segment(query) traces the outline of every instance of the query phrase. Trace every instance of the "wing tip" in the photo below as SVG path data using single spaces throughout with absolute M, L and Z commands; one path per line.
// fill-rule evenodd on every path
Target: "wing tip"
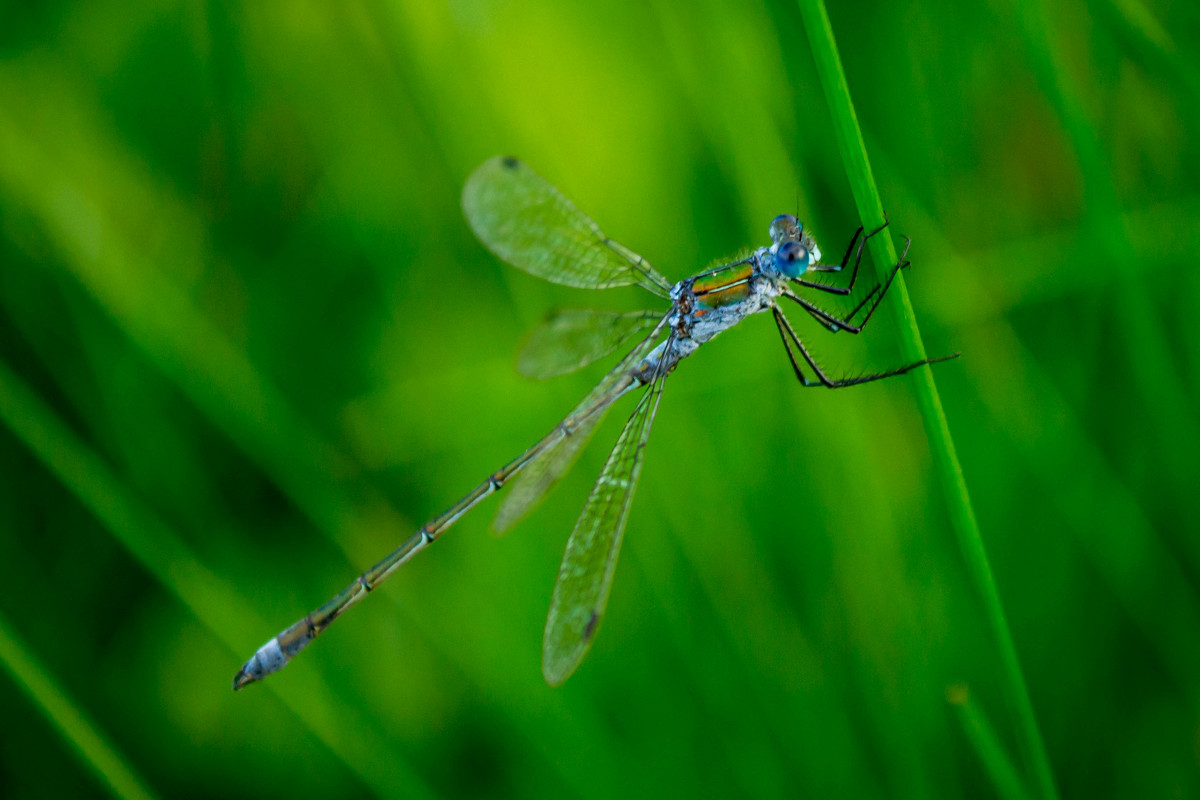
M 504 515 L 500 511 L 494 516 L 489 529 L 491 534 L 497 538 L 501 538 L 512 530 L 519 518 L 514 519 L 509 515 Z
M 550 688 L 557 688 L 563 685 L 575 671 L 579 664 L 579 659 L 564 659 L 552 657 L 549 653 L 544 653 L 542 669 L 544 679 Z
M 551 630 L 552 623 L 548 619 L 548 625 L 544 642 L 542 668 L 543 676 L 549 686 L 554 687 L 561 686 L 575 673 L 590 650 L 601 619 L 601 614 L 593 608 L 577 641 L 566 647 L 562 646 L 560 639 L 563 632 L 559 630 Z

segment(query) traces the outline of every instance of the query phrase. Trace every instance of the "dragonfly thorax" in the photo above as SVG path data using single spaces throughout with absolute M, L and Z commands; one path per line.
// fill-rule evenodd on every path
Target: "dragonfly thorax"
M 673 306 L 668 322 L 672 332 L 670 343 L 665 343 L 647 357 L 646 363 L 661 364 L 658 368 L 670 372 L 681 359 L 694 352 L 701 345 L 750 316 L 773 308 L 775 299 L 783 294 L 789 281 L 801 276 L 810 265 L 818 263 L 821 255 L 817 242 L 794 216 L 786 214 L 775 217 L 769 228 L 772 245 L 759 248 L 742 260 L 698 274 L 675 284 L 669 293 Z
M 775 268 L 775 257 L 770 248 L 762 247 L 741 261 L 688 278 L 673 285 L 670 295 L 674 305 L 667 321 L 672 333 L 670 339 L 647 357 L 647 363 L 661 363 L 658 369 L 669 372 L 683 359 L 695 352 L 699 347 L 753 314 L 768 310 L 782 293 L 787 279 Z

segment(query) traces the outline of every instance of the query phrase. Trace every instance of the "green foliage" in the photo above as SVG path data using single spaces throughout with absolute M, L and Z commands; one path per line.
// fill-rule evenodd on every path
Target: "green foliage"
M 893 235 L 913 237 L 907 281 L 862 336 L 832 335 L 793 314 L 799 332 L 833 373 L 865 372 L 914 358 L 914 338 L 896 329 L 918 319 L 930 354 L 964 353 L 923 373 L 936 379 L 1054 781 L 1066 797 L 1200 795 L 1200 540 L 1200 339 L 1191 327 L 1200 312 L 1199 17 L 1190 3 L 830 4 L 831 23 L 865 148 L 826 101 L 824 53 L 798 5 L 469 3 L 8 5 L 0 34 L 0 626 L 0 795 L 439 796 L 1013 797 L 1045 790 L 1024 752 L 1030 742 L 993 612 L 957 539 L 966 505 L 944 502 L 947 446 L 925 428 L 932 395 L 904 378 L 835 392 L 797 387 L 770 319 L 752 319 L 684 363 L 666 384 L 603 627 L 585 663 L 561 689 L 547 688 L 540 671 L 544 620 L 567 535 L 633 401 L 619 403 L 555 495 L 503 540 L 486 535 L 494 506 L 476 510 L 276 676 L 235 695 L 228 684 L 242 659 L 543 434 L 583 397 L 611 360 L 547 382 L 527 381 L 515 369 L 524 336 L 558 306 L 628 311 L 660 303 L 637 286 L 597 292 L 550 284 L 496 261 L 475 239 L 459 207 L 465 178 L 491 155 L 517 154 L 605 230 L 674 280 L 765 239 L 771 217 L 796 211 L 831 259 L 886 207 Z M 889 237 L 879 237 L 867 283 L 894 258 Z M 846 145 L 870 156 L 873 180 L 846 164 Z

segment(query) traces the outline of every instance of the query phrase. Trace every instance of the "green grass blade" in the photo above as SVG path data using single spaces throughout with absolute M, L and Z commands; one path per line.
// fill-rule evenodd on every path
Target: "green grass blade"
M 0 616 L 0 666 L 11 675 L 13 679 L 102 781 L 117 797 L 149 800 L 154 797 L 141 778 L 98 728 L 58 685 L 46 670 L 11 631 L 7 621 Z
M 1082 178 L 1082 211 L 1091 241 L 1102 258 L 1115 252 L 1154 257 L 1155 246 L 1143 255 L 1132 249 L 1130 237 L 1123 225 L 1108 224 L 1110 219 L 1122 220 L 1123 201 L 1117 176 L 1111 170 L 1111 155 L 1090 118 L 1080 87 L 1061 45 L 1051 8 L 1037 0 L 1022 0 L 1014 5 L 1033 75 L 1058 116 L 1069 141 Z M 1121 301 L 1114 305 L 1125 346 L 1125 369 L 1141 396 L 1147 412 L 1162 422 L 1153 429 L 1166 460 L 1165 481 L 1185 509 L 1193 505 L 1194 482 L 1180 477 L 1189 475 L 1193 461 L 1188 455 L 1200 450 L 1200 421 L 1176 361 L 1160 310 L 1155 306 L 1136 260 L 1118 272 L 1116 292 Z
M 1200 595 L 1191 587 L 1187 574 L 1155 526 L 1144 500 L 1123 481 L 1053 380 L 1005 318 L 1007 311 L 1023 304 L 1068 300 L 1073 293 L 1095 290 L 1096 276 L 1088 286 L 1079 272 L 1073 282 L 1061 277 L 1079 269 L 1065 252 L 1080 237 L 1077 231 L 1014 241 L 997 250 L 961 254 L 941 233 L 934 216 L 902 181 L 889 181 L 890 191 L 906 209 L 906 228 L 922 231 L 921 244 L 943 255 L 943 274 L 954 279 L 945 286 L 959 301 L 939 308 L 942 325 L 955 326 L 967 352 L 989 351 L 990 368 L 967 370 L 967 378 L 975 383 L 979 407 L 988 410 L 990 429 L 1000 431 L 1040 485 L 1056 486 L 1050 496 L 1081 554 L 1089 560 L 1127 614 L 1134 621 L 1193 707 L 1200 708 L 1200 650 L 1191 634 L 1200 615 Z M 1191 223 L 1200 213 L 1193 201 L 1180 204 L 1156 205 L 1105 222 L 1129 229 L 1140 252 L 1148 251 L 1159 230 L 1178 230 L 1181 236 L 1161 241 L 1155 252 L 1168 265 L 1200 249 L 1200 232 Z M 1004 266 L 1036 260 L 1055 264 L 1053 272 L 1061 286 L 1004 273 L 1004 284 L 993 282 Z M 897 175 L 876 149 L 874 160 L 882 173 Z M 1024 378 L 1015 384 L 1004 377 L 1020 372 Z M 1053 409 L 1053 413 L 1031 414 L 1029 409 Z M 980 282 L 980 275 L 990 276 L 986 287 Z M 1114 270 L 1106 280 L 1118 280 Z
M 1087 559 L 1171 676 L 1188 707 L 1200 709 L 1200 645 L 1194 635 L 1200 615 L 1200 599 L 1174 550 L 1163 540 L 1141 498 L 1125 484 L 1107 460 L 1052 379 L 1025 348 L 1015 331 L 1003 322 L 989 322 L 963 332 L 968 342 L 987 343 L 999 368 L 990 374 L 973 372 L 979 406 L 987 416 L 984 423 L 1003 435 L 1035 480 L 1056 486 L 1049 498 L 1082 555 Z M 1020 387 L 1000 400 L 996 395 L 1001 377 L 1019 366 L 1024 371 Z M 1029 408 L 1057 409 L 1055 416 L 1025 414 Z
M 1021 744 L 1043 798 L 1057 798 L 1049 762 L 1012 637 L 979 529 L 931 369 L 918 369 L 911 374 L 934 461 L 945 492 L 951 517 L 972 579 L 982 597 L 986 616 L 998 644 L 1006 686 L 1018 723 Z M 822 0 L 800 0 L 799 4 L 816 67 L 829 104 L 837 138 L 863 226 L 870 230 L 884 223 L 883 208 L 872 173 L 829 20 Z M 902 276 L 897 276 L 890 299 L 899 327 L 901 349 L 908 360 L 917 361 L 927 356 Z M 869 246 L 881 281 L 898 258 L 888 230 L 870 240 Z
M 1142 65 L 1156 78 L 1175 83 L 1194 100 L 1200 97 L 1200 71 L 1194 61 L 1181 52 L 1170 33 L 1140 0 L 1108 0 L 1092 6 L 1098 19 L 1106 22 L 1112 30 L 1113 35 L 1123 46 L 1134 60 Z
M 967 737 L 976 751 L 1001 800 L 1028 800 L 1029 796 L 1022 783 L 1016 769 L 1004 748 L 994 728 L 978 704 L 971 699 L 968 687 L 962 684 L 947 688 L 947 701 L 952 705 Z
M 175 532 L 134 496 L 93 451 L 77 438 L 61 419 L 0 359 L 0 423 L 8 428 L 148 572 L 170 591 L 227 647 L 234 658 L 253 649 L 251 644 L 266 624 L 251 611 L 252 605 L 203 564 Z M 379 796 L 431 797 L 435 795 L 408 760 L 388 745 L 385 736 L 366 719 L 335 699 L 328 690 L 329 680 L 299 678 L 305 682 L 301 691 L 285 693 L 272 684 L 266 684 L 297 718 L 325 746 Z

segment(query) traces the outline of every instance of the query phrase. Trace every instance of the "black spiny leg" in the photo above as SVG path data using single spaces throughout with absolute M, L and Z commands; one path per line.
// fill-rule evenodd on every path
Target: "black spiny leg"
M 777 325 L 783 338 L 793 368 L 799 380 L 806 387 L 822 385 L 828 388 L 840 388 L 870 382 L 905 373 L 920 366 L 956 358 L 960 354 L 925 359 L 882 372 L 855 377 L 835 380 L 828 377 L 811 356 L 779 308 L 775 307 L 773 311 Z M 798 349 L 802 357 L 818 378 L 819 384 L 806 378 L 802 372 L 792 350 L 792 343 Z
M 853 290 L 858 274 L 864 248 L 868 240 L 883 231 L 890 223 L 886 221 L 880 227 L 870 232 L 859 241 L 859 237 L 863 230 L 862 226 L 856 231 L 841 263 L 835 266 L 819 265 L 809 267 L 809 271 L 826 272 L 841 272 L 847 264 L 853 251 L 855 255 L 854 264 L 849 283 L 846 287 L 840 287 L 804 280 L 800 278 L 792 278 L 791 283 L 843 296 L 849 295 Z
M 809 267 L 809 271 L 838 273 L 842 271 L 849 260 L 850 256 L 854 249 L 859 237 L 864 230 L 861 225 L 855 232 L 844 256 L 840 263 L 833 265 L 813 265 Z
M 781 311 L 778 307 L 773 307 L 772 312 L 791 365 L 798 380 L 806 387 L 820 385 L 819 382 L 811 381 L 805 376 L 796 359 L 785 327 L 787 323 Z
M 857 335 L 864 328 L 893 282 L 897 273 L 910 263 L 904 259 L 912 242 L 906 238 L 906 245 L 899 261 L 893 269 L 886 283 L 881 288 L 878 284 L 851 313 L 844 318 L 838 317 L 790 291 L 785 289 L 783 296 L 799 304 L 820 323 L 831 331 L 844 330 Z M 862 321 L 856 325 L 850 322 L 871 298 L 875 298 Z

